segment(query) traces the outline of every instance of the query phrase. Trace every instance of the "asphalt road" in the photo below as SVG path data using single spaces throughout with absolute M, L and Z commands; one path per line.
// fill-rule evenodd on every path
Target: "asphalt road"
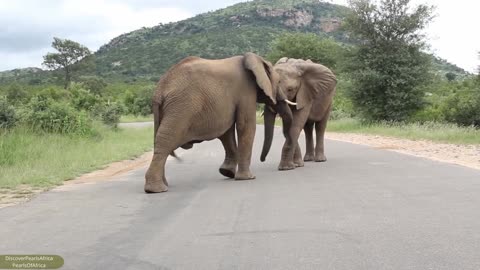
M 55 254 L 64 256 L 66 269 L 318 269 L 480 269 L 480 171 L 368 147 L 327 140 L 328 163 L 307 163 L 306 167 L 286 172 L 276 171 L 282 138 L 277 134 L 272 153 L 265 164 L 258 162 L 263 130 L 259 126 L 252 168 L 258 179 L 251 181 L 234 181 L 223 178 L 216 170 L 223 159 L 223 150 L 218 140 L 197 145 L 191 150 L 182 152 L 183 163 L 172 160 L 167 163 L 167 175 L 171 188 L 167 193 L 148 195 L 143 192 L 144 168 L 132 171 L 111 181 L 79 185 L 72 189 L 47 192 L 24 204 L 0 209 L 0 254 Z

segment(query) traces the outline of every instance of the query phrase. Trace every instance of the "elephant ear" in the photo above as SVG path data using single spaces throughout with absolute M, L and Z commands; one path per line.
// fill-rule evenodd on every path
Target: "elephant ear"
M 319 95 L 324 96 L 328 96 L 334 90 L 337 81 L 335 76 L 331 70 L 324 66 L 319 64 L 316 64 L 310 61 L 302 61 L 301 63 L 297 63 L 297 67 L 301 78 L 301 85 L 296 97 L 297 109 L 301 109 L 306 106 L 314 100 Z
M 246 53 L 244 56 L 244 67 L 252 72 L 255 76 L 257 85 L 262 89 L 266 96 L 268 96 L 275 105 L 277 103 L 272 83 L 272 76 L 273 68 L 270 62 L 265 60 L 259 56 L 253 53 Z

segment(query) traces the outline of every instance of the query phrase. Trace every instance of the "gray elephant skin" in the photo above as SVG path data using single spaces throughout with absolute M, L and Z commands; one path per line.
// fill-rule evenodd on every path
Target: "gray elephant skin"
M 165 166 L 167 158 L 179 147 L 189 149 L 196 143 L 209 140 L 220 139 L 225 150 L 225 159 L 220 168 L 220 173 L 225 176 L 239 180 L 255 179 L 250 170 L 251 156 L 256 126 L 256 102 L 264 103 L 277 111 L 282 118 L 287 131 L 290 127 L 293 117 L 285 96 L 278 88 L 280 77 L 271 64 L 256 54 L 247 53 L 242 56 L 237 56 L 225 59 L 211 60 L 194 57 L 184 59 L 172 67 L 160 79 L 153 97 L 154 127 L 154 154 L 150 165 L 146 173 L 144 190 L 148 193 L 156 193 L 168 191 L 168 183 L 165 177 Z M 238 148 L 235 134 L 236 130 L 238 141 Z
M 275 65 L 273 70 L 280 75 L 280 81 L 278 86 L 278 90 L 284 92 L 289 100 L 296 102 L 296 106 L 290 106 L 293 114 L 293 122 L 290 127 L 285 143 L 283 147 L 279 170 L 290 170 L 295 168 L 304 166 L 304 161 L 311 161 L 322 162 L 327 160 L 324 151 L 324 135 L 332 105 L 335 93 L 337 80 L 333 72 L 328 68 L 320 64 L 316 64 L 309 60 L 281 58 Z M 273 135 L 273 127 L 270 123 L 275 121 L 276 110 L 267 106 L 264 113 L 265 129 L 265 138 L 261 156 L 261 161 L 265 160 L 271 146 Z M 298 139 L 302 129 L 305 131 L 306 143 L 306 150 L 305 157 L 302 159 L 301 151 L 298 143 Z M 314 147 L 313 134 L 314 127 L 316 132 L 316 144 Z

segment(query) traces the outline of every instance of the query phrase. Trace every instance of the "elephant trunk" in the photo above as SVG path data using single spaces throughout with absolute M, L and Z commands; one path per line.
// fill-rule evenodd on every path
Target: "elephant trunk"
M 264 141 L 260 161 L 264 162 L 269 151 L 270 150 L 273 139 L 274 127 L 275 123 L 276 113 L 270 108 L 266 104 L 264 112 Z
M 290 139 L 290 130 L 293 120 L 293 116 L 292 112 L 285 99 L 280 101 L 275 106 L 275 111 L 267 105 L 265 106 L 264 117 L 264 130 L 265 134 L 264 138 L 264 142 L 261 155 L 261 161 L 264 162 L 268 154 L 272 144 L 274 131 L 275 119 L 277 112 L 281 117 L 282 119 L 283 133 L 288 142 Z

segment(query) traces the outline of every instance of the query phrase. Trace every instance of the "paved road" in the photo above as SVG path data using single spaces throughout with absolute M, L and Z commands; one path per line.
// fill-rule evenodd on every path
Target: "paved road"
M 237 182 L 225 179 L 216 171 L 222 160 L 222 149 L 219 141 L 203 143 L 183 153 L 184 162 L 168 161 L 167 176 L 171 185 L 169 193 L 149 195 L 143 193 L 143 179 L 145 168 L 133 171 L 112 181 L 106 181 L 78 186 L 74 189 L 53 191 L 42 194 L 28 203 L 0 210 L 0 254 L 57 254 L 64 257 L 66 263 L 63 269 L 233 269 L 480 269 L 480 172 L 474 170 L 372 148 L 327 140 L 329 162 L 320 164 L 310 163 L 303 168 L 287 172 L 276 171 L 282 137 L 276 136 L 273 153 L 265 164 L 259 162 L 260 141 L 256 140 L 253 169 L 257 176 L 257 180 Z

